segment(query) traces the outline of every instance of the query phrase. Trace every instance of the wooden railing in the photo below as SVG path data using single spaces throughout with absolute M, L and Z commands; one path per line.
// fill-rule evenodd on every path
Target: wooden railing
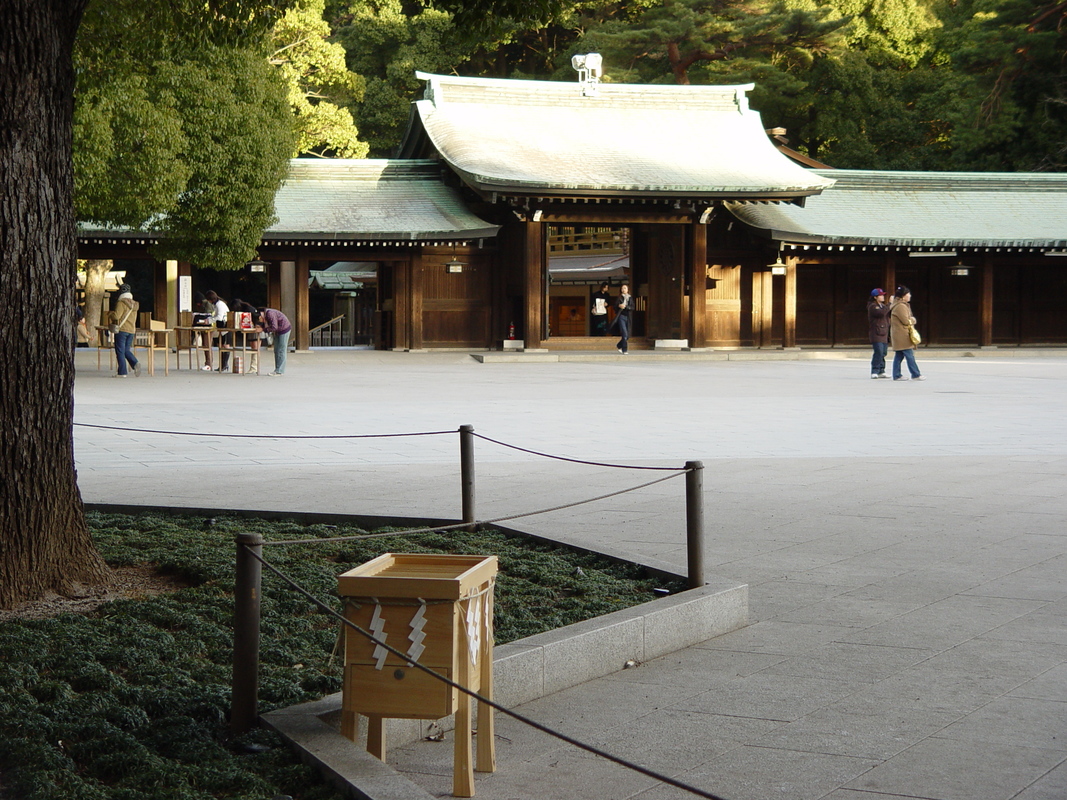
M 548 248 L 551 254 L 574 253 L 587 251 L 624 253 L 628 251 L 629 242 L 628 229 L 595 228 L 585 227 L 577 230 L 573 227 L 554 228 L 549 237 Z
M 341 315 L 313 328 L 309 332 L 311 347 L 325 347 L 350 346 L 351 342 L 345 332 L 342 325 L 345 315 Z

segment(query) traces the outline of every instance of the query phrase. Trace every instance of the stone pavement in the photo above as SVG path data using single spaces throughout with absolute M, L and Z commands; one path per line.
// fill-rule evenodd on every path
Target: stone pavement
M 292 355 L 284 378 L 182 372 L 118 381 L 95 369 L 95 351 L 77 354 L 76 421 L 83 424 L 220 434 L 331 435 L 450 431 L 439 435 L 376 439 L 258 440 L 76 428 L 76 459 L 86 502 L 442 517 L 460 516 L 457 426 L 528 449 L 591 461 L 636 465 L 676 465 L 703 460 L 709 577 L 749 584 L 750 627 L 521 707 L 542 723 L 731 800 L 800 799 L 1065 800 L 1067 789 L 1067 438 L 1064 433 L 1067 351 L 985 351 L 967 358 L 920 351 L 924 382 L 870 381 L 865 350 L 828 352 L 816 361 L 773 361 L 774 353 L 754 352 L 752 361 L 603 356 L 579 363 L 478 363 L 466 353 L 323 352 Z M 477 796 L 486 800 L 692 797 L 498 717 L 498 772 L 476 776 Z M 684 483 L 680 478 L 604 501 L 509 523 L 513 527 L 608 552 L 685 567 Z M 480 440 L 476 442 L 478 519 L 562 505 L 646 482 L 661 475 L 550 460 Z M 393 750 L 389 762 L 434 795 L 448 795 L 452 746 L 428 743 Z

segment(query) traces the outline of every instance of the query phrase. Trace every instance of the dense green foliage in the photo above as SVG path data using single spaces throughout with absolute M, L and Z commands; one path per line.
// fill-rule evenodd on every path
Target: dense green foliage
M 281 792 L 306 800 L 333 796 L 272 734 L 259 730 L 237 740 L 227 734 L 232 648 L 234 534 L 258 531 L 269 541 L 354 535 L 361 531 L 330 526 L 224 518 L 207 527 L 200 518 L 88 514 L 96 545 L 112 567 L 151 564 L 188 585 L 173 594 L 111 602 L 89 615 L 65 614 L 45 621 L 15 620 L 0 623 L 0 764 L 6 790 L 25 800 L 132 800 L 145 797 L 185 799 L 270 797 Z M 263 547 L 266 559 L 308 591 L 337 609 L 336 575 L 385 551 L 498 554 L 501 570 L 496 591 L 497 642 L 504 642 L 652 599 L 654 584 L 631 567 L 494 533 L 439 533 L 349 541 Z M 339 625 L 265 569 L 262 599 L 260 701 L 263 712 L 340 690 L 340 666 L 333 654 Z
M 370 0 L 328 0 L 325 13 L 348 56 L 349 67 L 367 79 L 368 91 L 354 114 L 374 156 L 390 156 L 406 126 L 410 102 L 421 92 L 414 70 L 481 76 L 575 80 L 569 64 L 572 54 L 596 51 L 605 55 L 605 82 L 757 83 L 751 99 L 768 127 L 785 127 L 795 149 L 838 167 L 884 169 L 1019 170 L 1067 170 L 1067 4 L 1012 0 L 883 0 L 875 4 L 850 0 L 548 0 L 539 3 Z
M 273 201 L 294 148 L 293 122 L 282 74 L 268 63 L 267 37 L 270 27 L 288 3 L 242 2 L 144 4 L 138 0 L 95 0 L 89 4 L 75 46 L 76 87 L 74 137 L 75 202 L 78 219 L 150 231 L 163 237 L 156 257 L 185 260 L 212 268 L 236 268 L 253 258 L 264 229 L 273 221 Z

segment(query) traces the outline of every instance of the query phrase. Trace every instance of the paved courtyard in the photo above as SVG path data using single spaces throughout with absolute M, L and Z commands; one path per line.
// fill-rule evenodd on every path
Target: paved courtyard
M 442 517 L 460 516 L 457 427 L 470 423 L 482 436 L 565 458 L 634 466 L 681 466 L 690 459 L 704 462 L 707 577 L 750 586 L 750 627 L 522 707 L 523 712 L 555 728 L 731 800 L 830 798 L 834 800 L 1064 800 L 1067 796 L 1067 355 L 986 352 L 969 358 L 919 353 L 925 382 L 871 381 L 863 352 L 804 361 L 711 361 L 606 356 L 583 363 L 479 363 L 463 352 L 417 354 L 339 351 L 292 355 L 284 378 L 178 372 L 118 380 L 96 369 L 95 351 L 77 353 L 76 422 L 91 425 L 196 433 L 195 437 L 77 427 L 75 433 L 80 486 L 86 502 Z M 478 798 L 670 798 L 692 796 L 499 719 L 498 772 L 475 778 Z M 603 501 L 508 523 L 540 535 L 685 569 L 684 482 L 679 478 Z M 554 460 L 477 440 L 477 517 L 483 519 L 554 507 L 645 483 L 663 474 Z M 434 795 L 450 791 L 451 746 L 426 743 L 392 751 L 391 762 Z M 400 438 L 256 439 L 208 435 L 340 436 L 448 431 Z

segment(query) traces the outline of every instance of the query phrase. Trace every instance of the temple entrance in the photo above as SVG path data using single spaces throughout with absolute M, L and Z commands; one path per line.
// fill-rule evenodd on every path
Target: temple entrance
M 617 297 L 623 283 L 631 284 L 631 293 L 637 294 L 633 284 L 630 253 L 632 234 L 629 226 L 549 225 L 547 239 L 547 334 L 554 345 L 578 345 L 594 347 L 602 343 L 605 348 L 613 341 L 608 334 L 600 332 L 593 311 L 595 294 L 605 282 L 612 300 Z M 636 324 L 633 336 L 644 336 L 643 318 L 639 333 Z M 614 315 L 610 300 L 607 304 L 609 324 Z M 639 309 L 644 307 L 639 297 Z

